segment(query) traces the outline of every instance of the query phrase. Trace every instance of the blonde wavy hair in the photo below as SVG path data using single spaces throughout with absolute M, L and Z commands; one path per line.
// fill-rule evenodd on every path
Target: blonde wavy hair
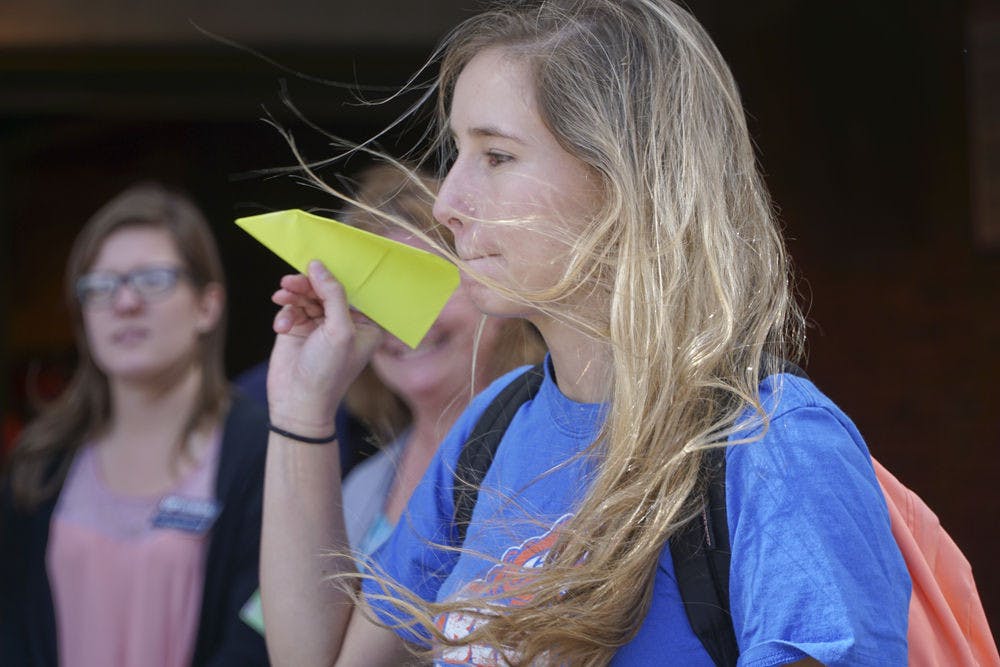
M 494 48 L 528 67 L 534 79 L 538 113 L 561 146 L 600 175 L 604 206 L 573 244 L 575 254 L 553 292 L 519 296 L 565 319 L 606 344 L 613 357 L 606 421 L 587 454 L 600 460 L 593 482 L 542 568 L 515 574 L 517 607 L 492 598 L 428 603 L 383 580 L 399 608 L 438 645 L 487 645 L 499 648 L 511 663 L 604 664 L 635 635 L 650 606 L 657 563 L 670 537 L 699 512 L 704 481 L 703 460 L 707 449 L 736 443 L 731 437 L 752 423 L 768 425 L 758 390 L 761 377 L 778 371 L 782 360 L 798 361 L 803 343 L 803 320 L 794 298 L 789 260 L 767 190 L 759 173 L 736 82 L 709 35 L 690 14 L 668 0 L 533 0 L 502 4 L 457 26 L 442 47 L 438 83 L 438 145 L 447 154 L 449 106 L 457 77 L 476 54 Z M 558 292 L 568 293 L 582 285 L 607 295 L 609 310 L 584 322 L 558 310 Z M 434 625 L 435 617 L 452 611 L 488 620 L 463 639 L 446 638 Z

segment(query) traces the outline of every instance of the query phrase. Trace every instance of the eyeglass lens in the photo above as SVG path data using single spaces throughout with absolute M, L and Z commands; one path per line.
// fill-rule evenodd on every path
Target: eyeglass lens
M 145 267 L 125 273 L 95 272 L 85 274 L 78 279 L 76 286 L 77 296 L 81 303 L 92 304 L 109 303 L 122 285 L 127 285 L 145 299 L 165 296 L 175 287 L 182 273 L 181 269 L 174 267 Z

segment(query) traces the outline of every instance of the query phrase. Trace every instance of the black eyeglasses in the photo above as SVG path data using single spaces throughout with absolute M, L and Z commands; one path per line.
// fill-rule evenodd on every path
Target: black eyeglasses
M 127 285 L 146 301 L 152 301 L 166 296 L 171 293 L 185 273 L 183 269 L 176 267 L 145 267 L 125 273 L 99 271 L 85 274 L 79 277 L 75 284 L 75 290 L 78 301 L 84 306 L 100 306 L 110 304 L 121 286 Z

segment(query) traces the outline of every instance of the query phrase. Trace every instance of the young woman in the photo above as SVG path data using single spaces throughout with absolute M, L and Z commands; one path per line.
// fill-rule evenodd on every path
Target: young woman
M 525 320 L 482 317 L 463 285 L 453 295 L 419 346 L 415 350 L 387 333 L 373 354 L 369 365 L 351 387 L 346 398 L 350 411 L 371 429 L 380 447 L 380 452 L 358 464 L 343 480 L 343 503 L 349 542 L 359 553 L 370 554 L 389 535 L 442 440 L 473 395 L 503 373 L 525 364 L 539 362 L 545 353 L 540 338 Z M 432 216 L 430 192 L 436 191 L 437 183 L 425 175 L 413 181 L 396 167 L 379 164 L 360 173 L 355 205 L 346 208 L 341 221 L 425 250 L 432 247 L 405 230 L 386 221 L 386 216 L 401 218 L 429 235 L 440 226 Z
M 271 422 L 295 434 L 270 436 L 261 575 L 271 656 L 282 665 L 399 664 L 410 647 L 425 648 L 441 664 L 712 664 L 686 618 L 667 541 L 700 513 L 708 449 L 723 447 L 730 547 L 729 597 L 741 664 L 905 665 L 909 582 L 865 444 L 848 418 L 805 378 L 779 372 L 784 360 L 795 360 L 801 334 L 783 244 L 755 160 L 736 86 L 716 47 L 694 19 L 668 0 L 537 0 L 503 5 L 458 27 L 445 46 L 438 81 L 443 145 L 455 149 L 435 206 L 435 217 L 453 231 L 459 264 L 474 278 L 471 297 L 486 314 L 526 318 L 539 329 L 549 349 L 542 386 L 514 415 L 484 480 L 464 543 L 457 542 L 452 495 L 458 454 L 481 413 L 513 376 L 503 377 L 472 402 L 445 440 L 392 536 L 359 571 L 347 557 L 318 558 L 322 548 L 346 553 L 334 451 L 301 443 L 296 438 L 330 436 L 333 408 L 376 344 L 377 330 L 347 310 L 342 289 L 319 262 L 281 282 L 269 381 Z M 364 579 L 363 591 L 315 583 L 332 575 L 341 582 Z
M 268 663 L 261 638 L 238 619 L 238 611 L 256 588 L 266 423 L 264 411 L 230 394 L 222 366 L 225 303 L 224 278 L 216 246 L 203 215 L 189 199 L 156 184 L 142 184 L 120 193 L 94 215 L 76 238 L 66 271 L 68 302 L 76 327 L 80 363 L 65 393 L 24 431 L 5 474 L 0 534 L 0 652 L 4 665 L 119 666 L 255 665 Z

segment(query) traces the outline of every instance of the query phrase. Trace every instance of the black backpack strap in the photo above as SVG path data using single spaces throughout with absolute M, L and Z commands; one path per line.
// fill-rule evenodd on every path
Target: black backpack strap
M 725 484 L 725 447 L 709 449 L 705 454 L 704 464 L 707 475 L 707 485 L 701 518 L 691 521 L 670 539 L 670 548 L 677 582 L 688 619 L 692 629 L 716 664 L 721 667 L 736 665 L 739 653 L 729 606 L 729 571 L 731 558 L 726 511 Z
M 731 556 L 726 503 L 726 448 L 720 447 L 707 450 L 703 463 L 706 473 L 706 486 L 700 520 L 692 520 L 670 539 L 671 553 L 679 589 L 691 627 L 715 663 L 720 667 L 736 665 L 739 652 L 730 610 L 729 581 Z M 777 365 L 777 372 L 807 378 L 806 372 L 792 362 L 781 359 Z M 764 379 L 763 367 L 760 380 Z
M 496 451 L 503 436 L 519 407 L 537 394 L 544 378 L 544 367 L 538 364 L 517 377 L 500 392 L 487 407 L 473 428 L 459 455 L 453 481 L 454 514 L 453 521 L 457 538 L 456 545 L 463 544 L 478 496 L 480 484 L 491 466 Z

